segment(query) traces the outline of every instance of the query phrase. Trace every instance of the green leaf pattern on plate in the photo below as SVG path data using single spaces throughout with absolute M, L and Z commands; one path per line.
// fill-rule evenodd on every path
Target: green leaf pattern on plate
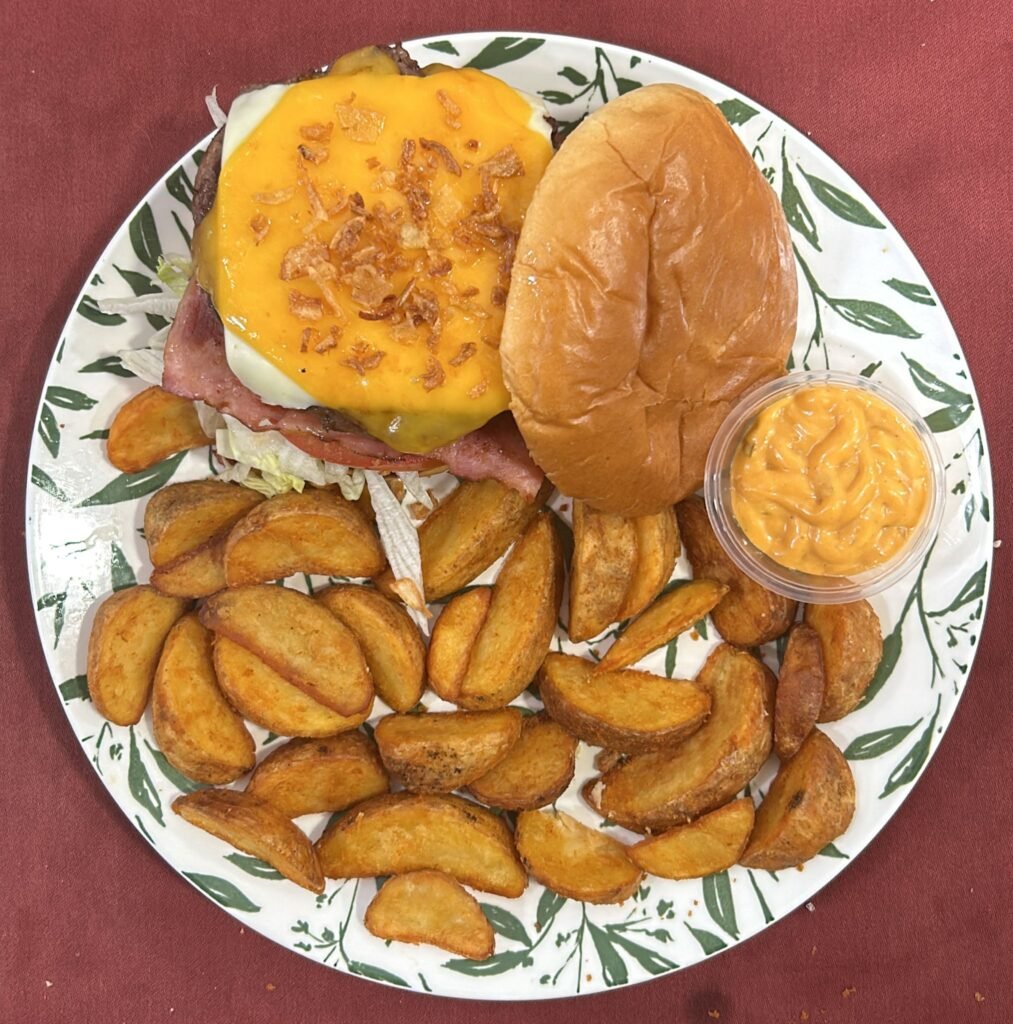
M 147 719 L 125 729 L 102 721 L 89 700 L 80 631 L 94 603 L 116 588 L 146 579 L 147 559 L 139 527 L 146 497 L 168 481 L 207 476 L 207 453 L 181 453 L 142 473 L 115 475 L 102 444 L 115 409 L 144 386 L 124 369 L 117 353 L 146 343 L 151 327 L 140 315 L 103 314 L 96 303 L 128 294 L 154 294 L 157 260 L 163 252 L 184 252 L 189 244 L 188 205 L 200 149 L 178 163 L 140 206 L 93 272 L 48 376 L 31 452 L 28 531 L 37 556 L 31 565 L 33 598 L 59 698 L 102 781 L 148 840 L 208 896 L 273 938 L 329 966 L 386 984 L 459 996 L 520 998 L 589 992 L 644 980 L 724 950 L 790 912 L 845 866 L 891 815 L 924 768 L 954 712 L 981 629 L 991 561 L 991 494 L 983 430 L 966 364 L 925 276 L 861 189 L 806 140 L 751 100 L 652 58 L 617 47 L 547 38 L 479 34 L 431 39 L 410 48 L 419 59 L 482 67 L 546 99 L 565 132 L 601 103 L 643 84 L 668 79 L 701 88 L 714 99 L 786 207 L 799 267 L 800 321 L 792 365 L 860 371 L 903 392 L 936 431 L 947 469 L 947 530 L 914 575 L 874 602 L 884 625 L 884 657 L 859 711 L 825 728 L 850 760 L 859 790 L 857 821 L 800 872 L 755 872 L 736 867 L 703 882 L 648 879 L 636 897 L 619 906 L 586 906 L 532 885 L 520 901 L 483 897 L 483 908 L 498 935 L 494 958 L 481 964 L 418 947 L 384 943 L 365 931 L 361 916 L 376 887 L 338 879 L 318 898 L 277 878 L 274 869 L 205 835 L 168 811 L 175 796 L 201 787 L 174 769 L 155 745 Z M 690 677 L 719 638 L 710 623 L 703 623 L 645 663 L 654 672 Z M 575 785 L 556 804 L 596 827 Z M 757 801 L 774 774 L 771 764 L 750 789 Z M 584 654 L 590 645 L 571 645 L 561 630 L 552 647 Z M 569 542 L 568 511 L 555 508 L 563 534 Z M 529 709 L 538 708 L 536 691 L 519 699 Z M 635 838 L 606 822 L 624 843 Z M 259 750 L 268 733 L 252 729 Z

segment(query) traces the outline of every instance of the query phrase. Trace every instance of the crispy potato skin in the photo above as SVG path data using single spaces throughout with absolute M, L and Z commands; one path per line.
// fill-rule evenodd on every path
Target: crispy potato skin
M 147 584 L 116 592 L 103 601 L 97 612 L 89 639 L 87 670 L 89 693 L 96 710 L 109 721 L 121 725 L 132 725 L 139 721 L 147 705 L 165 638 L 174 624 L 190 607 L 190 602 L 163 595 Z
M 316 701 L 286 680 L 254 654 L 224 636 L 215 638 L 213 652 L 215 669 L 219 684 L 230 702 L 243 717 L 278 735 L 313 738 L 334 736 L 355 729 L 370 716 L 373 702 L 353 716 L 344 716 Z
M 492 587 L 479 587 L 455 596 L 443 609 L 433 628 L 427 655 L 427 673 L 429 684 L 438 697 L 453 703 L 457 702 L 475 642 L 487 617 L 492 595 Z
M 229 704 L 219 687 L 213 667 L 211 634 L 200 624 L 195 613 L 190 613 L 177 622 L 167 636 L 157 668 L 152 695 L 152 716 L 154 739 L 171 764 L 188 777 L 200 782 L 219 784 L 230 782 L 251 771 L 256 762 L 254 742 L 242 719 Z
M 134 396 L 119 409 L 111 424 L 107 444 L 107 453 L 110 461 L 120 472 L 133 473 L 151 467 L 171 455 L 192 448 L 207 445 L 210 439 L 203 433 L 193 402 L 169 393 L 154 385 Z
M 352 584 L 338 584 L 318 592 L 315 598 L 350 629 L 360 644 L 379 697 L 395 711 L 406 712 L 417 704 L 425 689 L 426 648 L 418 628 L 400 603 L 393 602 L 371 587 Z
M 712 695 L 711 715 L 703 726 L 673 749 L 636 755 L 605 773 L 598 781 L 590 780 L 584 788 L 585 798 L 605 817 L 634 831 L 658 833 L 684 823 L 728 802 L 752 779 L 768 757 L 772 746 L 772 673 L 751 655 L 724 643 L 713 651 L 695 681 Z
M 144 509 L 144 534 L 152 564 L 156 569 L 168 565 L 181 556 L 202 546 L 226 532 L 248 512 L 264 500 L 263 496 L 247 488 L 213 479 L 169 484 L 153 494 Z
M 789 632 L 776 689 L 774 721 L 774 750 L 783 762 L 793 756 L 816 723 L 823 700 L 825 681 L 821 640 L 815 630 L 804 623 L 796 623 Z
M 568 633 L 572 641 L 588 640 L 602 632 L 609 625 L 618 620 L 637 562 L 637 532 L 633 520 L 616 515 L 594 511 L 579 499 L 573 502 L 573 524 L 574 550 L 570 570 Z
M 530 874 L 549 889 L 569 898 L 596 904 L 621 903 L 635 892 L 643 876 L 641 870 L 629 859 L 625 846 L 600 830 L 589 828 L 562 811 L 522 811 L 518 817 L 516 837 L 517 849 Z
M 673 747 L 703 725 L 710 711 L 711 695 L 693 682 L 667 679 L 634 670 L 597 671 L 595 664 L 583 658 L 552 652 L 546 658 L 538 674 L 539 693 L 549 715 L 576 736 L 590 744 L 629 754 Z
M 271 753 L 258 765 L 245 790 L 268 802 L 288 818 L 319 812 L 336 812 L 389 790 L 389 780 L 374 742 L 361 732 L 356 731 L 329 738 L 291 740 Z
M 426 601 L 439 601 L 469 583 L 504 553 L 513 541 L 523 533 L 553 490 L 547 480 L 533 502 L 528 502 L 517 492 L 494 480 L 477 482 L 465 481 L 418 528 Z
M 883 649 L 882 629 L 878 616 L 867 600 L 834 605 L 807 605 L 803 621 L 820 635 L 826 684 L 818 720 L 822 723 L 839 720 L 858 706 L 874 676 L 882 657 Z
M 477 901 L 450 876 L 442 872 L 422 870 L 396 876 L 388 880 L 378 892 L 366 910 L 364 924 L 370 932 L 380 938 L 416 944 L 428 944 L 469 959 L 480 961 L 488 959 L 494 951 L 494 932 Z
M 774 871 L 797 865 L 814 856 L 849 828 L 855 809 L 855 782 L 848 762 L 830 739 L 821 730 L 813 729 L 794 757 L 783 764 L 756 814 L 756 822 L 747 847 L 739 862 L 745 866 Z
M 374 734 L 381 758 L 388 771 L 399 779 L 408 791 L 424 793 L 447 793 L 465 786 L 482 776 L 502 760 L 520 737 L 522 716 L 515 707 L 492 711 L 470 712 L 437 712 L 386 716 L 377 723 Z
M 195 598 L 207 597 L 225 589 L 224 554 L 225 536 L 220 536 L 178 556 L 170 562 L 153 570 L 150 579 L 151 585 L 164 594 L 180 597 Z
M 273 497 L 255 507 L 231 529 L 225 546 L 224 559 L 226 580 L 230 587 L 261 583 L 286 577 L 296 572 L 334 576 L 368 577 L 379 574 L 386 563 L 377 535 L 357 506 L 333 490 L 312 488 L 301 493 L 291 492 Z
M 655 600 L 671 577 L 681 550 L 677 521 L 673 506 L 668 506 L 659 513 L 637 517 L 632 520 L 636 536 L 637 559 L 634 571 L 625 596 L 617 614 L 617 621 L 623 621 L 639 614 Z
M 512 898 L 522 895 L 528 880 L 514 847 L 513 837 L 503 820 L 477 804 L 452 796 L 399 792 L 376 797 L 355 806 L 328 828 L 316 843 L 322 869 L 328 878 L 369 877 L 427 869 L 444 871 L 466 886 Z
M 563 590 L 563 567 L 562 548 L 553 517 L 549 512 L 539 512 L 503 564 L 493 589 L 488 612 L 473 647 L 456 702 L 468 709 L 488 709 L 506 706 L 529 685 L 548 650 L 555 630 Z
M 652 651 L 665 644 L 704 617 L 719 603 L 728 590 L 725 585 L 709 579 L 696 579 L 672 590 L 658 598 L 652 605 L 631 621 L 607 651 L 598 666 L 599 670 L 620 669 L 636 663 Z
M 685 879 L 705 877 L 725 870 L 737 863 L 749 839 L 755 816 L 753 803 L 748 797 L 733 801 L 686 824 L 641 841 L 627 849 L 631 860 L 647 873 L 670 879 Z
M 318 894 L 324 891 L 324 878 L 314 849 L 305 834 L 271 805 L 248 793 L 221 789 L 207 789 L 194 792 L 177 798 L 173 804 L 173 810 L 187 821 L 242 851 L 265 861 L 296 884 Z
M 727 556 L 713 532 L 702 498 L 693 496 L 684 500 L 676 506 L 679 529 L 695 577 L 713 579 L 728 586 L 728 592 L 711 613 L 715 627 L 723 638 L 730 643 L 744 647 L 756 646 L 777 638 L 787 631 L 794 620 L 797 606 L 795 602 L 770 592 L 741 572 Z
M 353 716 L 368 707 L 373 699 L 373 685 L 361 648 L 350 630 L 334 616 L 308 596 L 288 588 L 268 585 L 228 588 L 209 598 L 200 611 L 201 622 L 217 634 L 228 638 L 248 649 L 285 679 L 315 700 L 344 716 Z
M 552 802 L 564 792 L 573 778 L 577 739 L 544 712 L 523 717 L 520 739 L 510 748 L 505 758 L 468 786 L 468 791 L 479 801 L 489 806 L 512 810 L 536 809 Z

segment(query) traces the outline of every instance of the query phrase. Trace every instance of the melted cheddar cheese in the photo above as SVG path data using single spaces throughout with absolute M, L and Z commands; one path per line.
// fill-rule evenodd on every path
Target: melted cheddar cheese
M 235 372 L 267 401 L 288 405 L 318 405 L 339 410 L 399 451 L 423 453 L 475 429 L 509 405 L 497 352 L 514 245 L 532 193 L 551 155 L 549 136 L 527 99 L 502 82 L 475 70 L 446 70 L 422 77 L 363 73 L 331 75 L 273 89 L 269 111 L 227 143 L 215 203 L 194 241 L 198 273 L 226 327 L 228 358 Z
M 869 392 L 830 384 L 809 386 L 776 401 L 761 411 L 743 438 L 733 458 L 730 477 L 732 511 L 749 541 L 782 566 L 807 573 L 830 576 L 852 576 L 886 563 L 905 546 L 928 509 L 932 478 L 927 453 L 911 424 L 886 402 Z

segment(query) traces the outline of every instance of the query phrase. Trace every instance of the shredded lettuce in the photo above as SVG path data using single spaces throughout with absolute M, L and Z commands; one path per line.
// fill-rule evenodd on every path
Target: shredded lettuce
M 121 350 L 117 353 L 123 366 L 129 370 L 146 383 L 161 385 L 164 366 L 163 352 L 170 327 L 165 327 L 156 332 L 149 338 L 147 346 L 142 348 Z
M 104 313 L 116 314 L 131 313 L 142 313 L 171 318 L 175 316 L 180 299 L 176 296 L 164 293 L 156 293 L 129 297 L 102 298 L 97 301 L 98 308 Z
M 214 86 L 210 94 L 205 97 L 205 102 L 209 113 L 216 128 L 221 128 L 226 122 L 227 116 L 217 100 L 217 86 Z
M 156 269 L 156 277 L 177 296 L 181 297 L 193 272 L 193 264 L 189 256 L 177 254 L 167 254 L 159 256 Z

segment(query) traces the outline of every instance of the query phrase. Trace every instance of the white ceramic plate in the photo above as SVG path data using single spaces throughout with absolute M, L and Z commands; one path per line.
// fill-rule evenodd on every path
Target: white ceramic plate
M 672 81 L 696 88 L 718 102 L 782 200 L 799 257 L 801 307 L 794 365 L 862 372 L 902 393 L 929 420 L 946 462 L 947 504 L 940 537 L 916 572 L 873 602 L 884 624 L 886 656 L 864 706 L 826 731 L 848 756 L 857 779 L 858 809 L 849 831 L 800 870 L 771 873 L 736 868 L 703 881 L 670 882 L 649 877 L 634 899 L 619 907 L 588 906 L 557 897 L 534 882 L 520 901 L 480 896 L 497 933 L 497 953 L 480 965 L 425 948 L 385 943 L 364 930 L 361 916 L 377 888 L 373 880 L 331 882 L 319 899 L 172 815 L 171 801 L 188 784 L 156 751 L 148 716 L 133 728 L 114 727 L 102 720 L 86 697 L 85 652 L 95 602 L 114 590 L 146 579 L 150 568 L 139 532 L 145 496 L 167 482 L 208 475 L 206 450 L 172 457 L 150 471 L 118 476 L 105 457 L 102 437 L 119 405 L 141 387 L 118 362 L 117 351 L 141 345 L 160 323 L 156 318 L 99 314 L 95 299 L 153 291 L 157 256 L 187 250 L 190 191 L 199 150 L 194 150 L 156 184 L 110 242 L 87 282 L 56 350 L 40 405 L 26 509 L 28 557 L 39 630 L 56 689 L 73 729 L 102 783 L 149 843 L 181 874 L 237 918 L 280 944 L 335 968 L 385 983 L 452 996 L 518 1000 L 596 992 L 683 968 L 749 937 L 801 905 L 854 859 L 893 815 L 923 770 L 955 711 L 972 662 L 984 611 L 992 553 L 991 486 L 985 435 L 967 365 L 948 319 L 913 255 L 870 198 L 833 161 L 777 116 L 719 83 L 655 56 L 580 39 L 475 33 L 408 44 L 419 61 L 477 66 L 545 99 L 552 115 L 570 122 L 614 96 L 643 84 Z M 647 663 L 655 671 L 683 676 L 693 674 L 717 639 L 706 623 L 698 635 L 685 635 Z M 602 823 L 578 797 L 579 782 L 590 774 L 592 751 L 582 747 L 575 783 L 557 805 L 596 827 Z M 260 754 L 280 743 L 253 729 Z M 753 786 L 763 792 L 774 772 L 769 764 Z M 302 821 L 313 837 L 322 829 L 322 819 Z M 776 666 L 774 645 L 765 655 Z

